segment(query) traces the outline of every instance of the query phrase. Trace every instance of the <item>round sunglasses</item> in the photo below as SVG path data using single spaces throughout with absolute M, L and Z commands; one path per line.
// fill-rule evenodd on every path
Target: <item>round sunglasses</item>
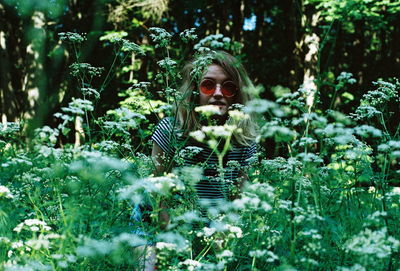
M 200 92 L 206 95 L 212 95 L 215 93 L 217 85 L 215 81 L 210 79 L 206 79 L 202 80 L 199 86 Z M 232 97 L 236 95 L 238 91 L 238 89 L 236 85 L 233 81 L 225 81 L 220 87 L 223 96 L 228 97 Z

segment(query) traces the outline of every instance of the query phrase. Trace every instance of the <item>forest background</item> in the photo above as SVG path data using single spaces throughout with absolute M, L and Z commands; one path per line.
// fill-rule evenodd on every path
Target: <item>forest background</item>
M 110 69 L 114 60 L 113 47 L 98 39 L 111 32 L 124 32 L 127 39 L 141 46 L 146 52 L 146 56 L 129 55 L 126 62 L 119 66 L 113 66 L 112 78 L 106 82 L 94 82 L 93 86 L 101 87 L 101 96 L 95 111 L 98 116 L 115 107 L 130 95 L 127 91 L 135 82 L 150 81 L 153 100 L 163 100 L 158 91 L 163 89 L 162 80 L 157 80 L 156 75 L 160 70 L 156 60 L 156 49 L 151 46 L 149 27 L 156 26 L 164 28 L 169 32 L 177 34 L 186 29 L 195 28 L 200 40 L 211 34 L 222 34 L 236 43 L 236 50 L 255 83 L 265 87 L 262 97 L 274 100 L 283 93 L 296 91 L 301 85 L 318 92 L 318 107 L 322 110 L 333 109 L 346 113 L 352 112 L 362 95 L 372 88 L 372 82 L 397 76 L 400 68 L 400 18 L 398 1 L 365 1 L 349 0 L 343 1 L 311 0 L 301 1 L 295 0 L 273 1 L 258 0 L 210 1 L 135 1 L 108 1 L 104 0 L 72 1 L 63 0 L 43 1 L 3 0 L 0 4 L 0 71 L 1 107 L 0 111 L 2 122 L 30 119 L 32 129 L 55 122 L 53 115 L 70 102 L 72 97 L 81 96 L 68 67 L 75 61 L 75 57 L 60 41 L 58 33 L 63 32 L 85 33 L 87 38 L 81 49 L 80 62 Z M 193 53 L 193 44 L 184 44 L 173 38 L 169 55 L 181 66 L 183 61 L 187 61 Z M 335 79 L 342 71 L 352 73 L 357 82 L 338 94 L 334 90 Z

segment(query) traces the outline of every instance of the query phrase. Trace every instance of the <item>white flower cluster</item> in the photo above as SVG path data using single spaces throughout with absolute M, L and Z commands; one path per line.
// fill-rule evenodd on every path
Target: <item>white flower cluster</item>
M 241 132 L 241 130 L 239 127 L 238 129 L 236 125 L 232 125 L 224 124 L 226 125 L 218 126 L 204 126 L 199 130 L 191 132 L 189 135 L 199 142 L 204 142 L 206 136 L 211 139 L 207 141 L 208 145 L 212 148 L 216 147 L 218 143 L 216 139 L 219 138 L 224 138 L 226 139 L 232 136 L 234 131 Z
M 155 27 L 148 28 L 152 34 L 150 34 L 151 39 L 156 43 L 155 47 L 158 48 L 160 48 L 167 47 L 172 37 L 172 35 L 164 29 L 163 28 Z
M 145 180 L 153 184 L 157 190 L 159 192 L 162 194 L 166 194 L 173 190 L 181 191 L 185 190 L 185 186 L 184 185 L 174 174 L 171 173 L 165 176 L 155 177 L 150 177 L 146 179 Z
M 400 156 L 400 141 L 395 141 L 391 140 L 387 142 L 378 146 L 378 151 L 384 153 L 389 153 L 390 157 L 393 158 L 399 158 Z
M 373 231 L 368 228 L 362 231 L 357 235 L 354 236 L 345 243 L 345 248 L 347 252 L 352 252 L 361 256 L 370 257 L 370 256 L 377 257 L 381 259 L 389 257 L 393 252 L 399 250 L 400 242 L 391 236 L 388 236 L 387 230 L 385 227 L 381 229 Z
M 275 254 L 272 252 L 268 250 L 253 250 L 249 252 L 249 256 L 252 257 L 265 259 L 267 263 L 268 262 L 273 262 L 279 260 L 279 257 Z
M 23 230 L 21 229 L 26 229 L 32 231 L 32 232 L 45 231 L 50 231 L 51 229 L 45 222 L 37 219 L 28 219 L 23 222 L 17 225 L 13 230 L 19 233 Z
M 235 130 L 237 130 L 237 126 L 233 125 L 226 125 L 226 124 L 222 126 L 204 126 L 202 127 L 202 131 L 207 135 L 211 137 L 219 137 L 226 138 L 230 137 Z
M 197 235 L 199 237 L 206 236 L 204 237 L 209 237 L 213 235 L 216 231 L 216 228 L 212 227 L 211 228 L 207 227 L 204 227 L 202 230 L 202 232 L 198 232 Z
M 202 105 L 204 106 L 199 106 L 194 109 L 196 113 L 197 112 L 198 112 L 203 115 L 209 117 L 215 115 L 220 115 L 221 113 L 219 107 L 214 105 Z
M 203 150 L 203 148 L 194 146 L 188 146 L 184 148 L 179 152 L 179 158 L 185 159 L 192 158 L 198 154 Z
M 171 232 L 164 232 L 166 233 L 161 233 L 157 235 L 157 239 L 156 248 L 159 249 L 173 250 L 178 251 L 182 251 L 188 248 L 188 240 L 187 240 L 181 235 L 177 233 Z
M 195 33 L 196 28 L 189 28 L 191 29 L 186 29 L 179 34 L 179 35 L 183 42 L 187 43 L 192 40 L 196 40 L 197 39 L 197 35 Z
M 200 52 L 207 51 L 211 49 L 223 49 L 227 50 L 231 46 L 232 40 L 228 37 L 226 37 L 221 34 L 211 34 L 213 35 L 209 35 L 202 39 L 196 44 L 195 43 L 194 49 Z
M 110 241 L 104 240 L 97 240 L 84 237 L 83 242 L 84 240 L 84 245 L 78 247 L 76 251 L 80 257 L 87 257 L 103 255 L 107 255 L 117 250 L 124 245 L 132 247 L 136 247 L 146 245 L 147 241 L 135 234 L 127 233 L 122 233 L 115 237 Z
M 310 229 L 306 231 L 302 231 L 298 232 L 298 235 L 301 236 L 307 236 L 312 238 L 313 239 L 319 240 L 322 239 L 322 235 L 318 233 L 318 230 L 314 229 Z
M 365 269 L 362 265 L 358 264 L 356 264 L 350 267 L 339 267 L 335 270 L 340 271 L 365 271 L 368 269 Z
M 44 127 L 35 129 L 35 137 L 39 142 L 51 144 L 49 145 L 53 146 L 57 143 L 57 138 L 59 135 L 59 130 L 55 128 L 54 129 L 48 126 L 42 126 Z
M 229 259 L 227 260 L 233 259 L 234 255 L 232 251 L 228 250 L 225 250 L 223 251 L 215 256 L 217 256 L 217 258 L 222 258 Z
M 237 110 L 230 110 L 228 113 L 230 117 L 232 120 L 237 122 L 240 121 L 244 120 L 249 119 L 249 115 L 241 111 Z
M 251 113 L 262 114 L 266 112 L 270 112 L 275 116 L 280 117 L 284 116 L 284 112 L 283 112 L 278 104 L 274 102 L 268 100 L 262 99 L 254 99 L 248 102 L 247 103 L 245 109 L 244 107 L 244 112 L 249 113 Z
M 243 233 L 241 228 L 236 226 L 233 226 L 229 224 L 226 224 L 225 227 L 225 229 L 229 231 L 228 237 L 235 238 L 241 238 L 243 237 Z
M 8 188 L 4 186 L 0 185 L 0 198 L 4 198 L 2 197 L 9 199 L 15 198 L 14 197 Z
M 84 115 L 86 111 L 93 111 L 94 109 L 93 104 L 91 101 L 77 98 L 78 99 L 74 99 L 73 97 L 72 103 L 71 101 L 68 105 L 68 107 L 62 107 L 62 111 L 66 113 L 70 113 L 74 115 Z
M 260 209 L 266 212 L 272 210 L 272 209 L 271 205 L 264 201 L 260 200 L 260 198 L 253 194 L 246 193 L 246 195 L 240 198 L 233 201 L 233 207 L 238 210 L 247 208 L 250 209 Z
M 185 261 L 179 263 L 179 266 L 185 266 L 185 268 L 184 270 L 192 271 L 196 270 L 201 267 L 202 264 L 198 261 L 190 259 L 186 259 Z
M 123 200 L 127 199 L 131 200 L 134 204 L 139 204 L 143 199 L 144 194 L 149 193 L 154 193 L 164 195 L 168 194 L 175 191 L 182 191 L 186 189 L 184 183 L 173 174 L 171 173 L 165 176 L 156 177 L 152 176 L 147 178 L 139 179 L 133 178 L 131 181 L 132 184 L 124 187 L 118 190 L 119 198 Z
M 48 226 L 47 226 L 46 222 L 42 221 L 38 219 L 26 219 L 25 221 L 18 224 L 13 230 L 19 233 L 20 233 L 22 229 L 26 229 L 34 232 L 41 231 L 49 231 L 52 229 Z
M 289 142 L 296 138 L 297 134 L 297 132 L 288 128 L 289 127 L 281 126 L 281 124 L 276 121 L 269 121 L 271 122 L 267 122 L 261 127 L 260 134 L 257 138 L 258 143 L 261 139 L 266 138 L 273 138 L 278 142 Z
M 162 68 L 167 70 L 177 65 L 177 62 L 168 57 L 167 57 L 162 60 L 158 61 L 157 64 Z
M 205 138 L 205 134 L 200 130 L 195 131 L 191 132 L 190 131 L 190 136 L 191 136 L 196 140 L 200 142 L 203 142 Z

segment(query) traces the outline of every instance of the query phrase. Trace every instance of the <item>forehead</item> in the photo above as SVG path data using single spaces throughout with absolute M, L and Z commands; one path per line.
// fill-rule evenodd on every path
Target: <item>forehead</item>
M 225 80 L 229 78 L 229 76 L 225 70 L 220 66 L 216 64 L 211 64 L 213 65 L 208 66 L 203 76 L 203 78 L 211 78 L 217 80 Z

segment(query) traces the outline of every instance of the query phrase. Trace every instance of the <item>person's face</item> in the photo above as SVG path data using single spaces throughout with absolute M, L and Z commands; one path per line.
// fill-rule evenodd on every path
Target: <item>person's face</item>
M 198 88 L 200 98 L 199 105 L 213 105 L 218 107 L 220 111 L 220 116 L 226 116 L 228 112 L 228 108 L 234 103 L 235 98 L 237 94 L 232 96 L 229 94 L 229 90 L 232 90 L 232 87 L 236 87 L 232 81 L 232 80 L 221 66 L 215 64 L 211 64 L 207 69 L 205 74 L 200 82 L 205 83 L 208 88 L 209 92 L 205 93 Z M 215 91 L 211 90 L 215 89 Z

